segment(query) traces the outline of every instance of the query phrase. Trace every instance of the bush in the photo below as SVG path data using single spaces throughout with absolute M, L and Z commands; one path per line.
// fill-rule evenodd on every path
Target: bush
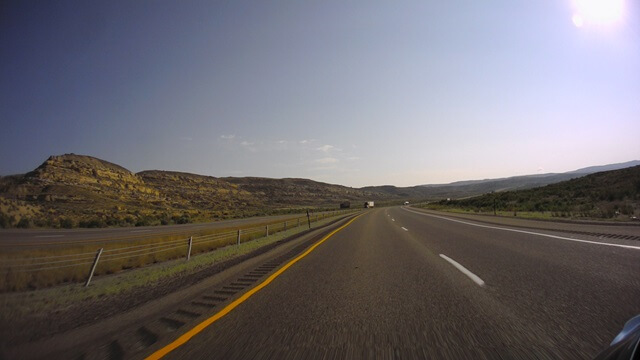
M 45 219 L 41 218 L 37 218 L 33 220 L 33 222 L 34 226 L 39 227 L 53 227 L 53 223 L 50 218 Z
M 31 224 L 29 219 L 25 217 L 21 218 L 17 225 L 18 228 L 29 228 Z
M 69 218 L 60 218 L 59 222 L 61 228 L 69 229 L 73 228 L 74 224 L 72 220 Z
M 136 227 L 143 226 L 147 226 L 151 225 L 151 221 L 150 219 L 146 217 L 143 217 L 139 219 L 138 220 L 135 224 Z
M 102 220 L 98 219 L 93 219 L 89 220 L 86 220 L 80 221 L 79 226 L 85 228 L 101 228 L 106 226 L 104 222 Z
M 14 223 L 15 219 L 12 215 L 11 217 L 4 213 L 0 212 L 0 228 L 9 228 L 13 226 L 13 221 Z
M 187 224 L 191 222 L 190 218 L 188 216 L 184 215 L 177 219 L 176 223 L 179 224 Z

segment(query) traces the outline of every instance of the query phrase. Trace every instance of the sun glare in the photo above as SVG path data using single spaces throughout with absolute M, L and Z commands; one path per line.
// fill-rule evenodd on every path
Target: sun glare
M 584 21 L 581 15 L 577 14 L 574 14 L 572 18 L 572 20 L 575 26 L 577 27 L 581 27 L 584 25 Z
M 574 8 L 574 14 L 572 18 L 572 21 L 576 27 L 581 27 L 585 25 L 611 25 L 620 22 L 623 16 L 624 6 L 624 0 L 573 0 Z

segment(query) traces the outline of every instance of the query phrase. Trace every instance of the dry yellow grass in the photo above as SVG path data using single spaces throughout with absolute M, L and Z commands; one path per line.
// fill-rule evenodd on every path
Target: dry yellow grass
M 115 273 L 152 264 L 186 257 L 188 248 L 189 239 L 182 235 L 173 235 L 159 238 L 133 240 L 125 242 L 113 242 L 74 244 L 67 244 L 36 249 L 32 247 L 15 249 L 0 252 L 0 292 L 45 288 L 65 283 L 82 282 L 86 279 L 99 248 L 104 249 L 95 272 L 96 276 Z M 192 238 L 192 255 L 208 252 L 238 242 L 238 228 L 226 228 L 199 234 Z M 268 226 L 270 235 L 286 230 L 284 222 L 279 221 L 262 222 L 243 227 L 241 231 L 240 241 L 245 242 L 266 236 L 266 227 Z M 287 228 L 307 226 L 306 216 L 287 221 Z M 317 221 L 330 217 L 342 215 L 347 211 L 318 214 Z M 316 221 L 315 214 L 311 220 Z

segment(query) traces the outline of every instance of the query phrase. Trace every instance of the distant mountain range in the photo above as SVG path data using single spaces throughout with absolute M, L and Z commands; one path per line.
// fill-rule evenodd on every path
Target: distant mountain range
M 585 168 L 566 173 L 522 176 L 508 178 L 458 182 L 438 185 L 423 185 L 410 187 L 378 186 L 355 188 L 295 178 L 278 179 L 253 177 L 233 178 L 222 178 L 177 172 L 152 170 L 133 173 L 118 165 L 90 156 L 68 154 L 59 156 L 52 156 L 36 169 L 26 174 L 0 177 L 0 227 L 29 226 L 56 227 L 96 227 L 180 223 L 287 212 L 308 208 L 335 208 L 347 201 L 359 208 L 364 201 L 396 202 L 468 197 L 496 191 L 531 188 L 583 176 L 591 173 L 640 165 L 640 161 Z
M 636 166 L 640 165 L 640 161 L 636 160 L 627 162 L 600 166 L 594 166 L 580 169 L 564 173 L 551 173 L 519 176 L 504 178 L 479 180 L 461 181 L 445 184 L 422 185 L 405 188 L 399 188 L 391 186 L 378 186 L 361 188 L 374 192 L 381 192 L 393 196 L 406 196 L 412 198 L 424 198 L 428 199 L 449 198 L 461 198 L 479 195 L 492 192 L 499 192 L 503 191 L 528 189 L 543 186 L 568 180 L 599 172 L 617 170 Z
M 640 166 L 620 168 L 617 164 L 612 166 L 586 168 L 577 171 L 597 171 L 594 173 L 565 181 L 531 189 L 501 192 L 457 200 L 443 200 L 427 205 L 435 209 L 454 209 L 485 213 L 499 212 L 506 213 L 531 212 L 540 213 L 545 212 L 554 217 L 565 217 L 589 219 L 599 219 L 634 220 L 640 213 Z M 604 169 L 608 171 L 598 171 Z M 612 168 L 616 170 L 607 170 Z

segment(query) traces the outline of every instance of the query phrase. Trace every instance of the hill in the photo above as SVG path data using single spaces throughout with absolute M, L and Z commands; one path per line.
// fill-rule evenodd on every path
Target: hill
M 640 166 L 640 161 L 634 160 L 635 161 L 605 165 L 588 167 L 569 172 L 570 173 L 589 174 L 599 172 L 609 171 L 622 169 L 636 166 Z
M 93 157 L 70 154 L 59 156 L 50 156 L 41 166 L 26 174 L 0 178 L 0 194 L 3 198 L 0 219 L 2 227 L 17 225 L 24 227 L 31 225 L 51 227 L 72 227 L 76 226 L 91 227 L 114 225 L 132 225 L 144 222 L 144 217 L 162 208 L 165 204 L 163 195 L 157 190 L 147 185 L 142 178 L 122 167 Z M 18 205 L 38 209 L 40 214 L 36 216 L 27 216 L 23 213 L 15 211 Z
M 178 172 L 153 170 L 134 173 L 120 166 L 94 157 L 71 154 L 51 156 L 40 166 L 27 174 L 0 177 L 0 227 L 93 227 L 147 225 L 208 221 L 228 218 L 283 213 L 302 208 L 335 208 L 347 200 L 355 207 L 366 201 L 400 203 L 406 200 L 415 201 L 476 196 L 485 193 L 535 187 L 583 176 L 588 172 L 604 168 L 596 167 L 577 170 L 569 173 L 536 175 L 462 182 L 440 185 L 426 185 L 409 187 L 379 186 L 355 188 L 295 178 L 278 179 L 251 177 L 231 177 L 221 178 Z M 630 165 L 626 163 L 605 166 L 609 168 Z
M 466 199 L 448 201 L 444 200 L 434 204 L 439 208 L 460 208 L 468 211 L 485 212 L 492 212 L 495 205 L 496 211 L 523 212 L 549 212 L 558 217 L 597 218 L 612 218 L 627 219 L 640 214 L 640 166 L 617 170 L 601 172 L 570 180 L 533 189 L 514 191 L 499 192 Z
M 380 192 L 372 191 L 367 191 L 366 188 L 360 189 L 356 189 L 344 186 L 330 184 L 304 179 L 295 178 L 275 179 L 269 178 L 247 177 L 239 178 L 235 177 L 221 178 L 229 183 L 239 186 L 237 187 L 262 198 L 265 202 L 269 202 L 276 206 L 288 206 L 292 205 L 301 206 L 312 206 L 319 203 L 336 204 L 346 201 L 364 201 L 368 199 L 378 200 L 391 198 L 393 197 Z
M 0 177 L 0 227 L 92 227 L 148 225 L 191 222 L 288 212 L 300 207 L 323 208 L 337 208 L 342 201 L 349 200 L 358 203 L 366 200 L 389 199 L 389 195 L 301 179 L 233 178 L 222 178 L 170 171 L 143 171 L 136 174 L 118 165 L 89 156 L 67 154 L 59 156 L 52 156 L 36 169 L 26 174 Z
M 637 160 L 628 162 L 608 165 L 588 167 L 564 173 L 552 173 L 518 176 L 505 178 L 461 181 L 445 184 L 434 184 L 400 188 L 392 186 L 375 186 L 363 188 L 369 191 L 384 193 L 391 196 L 404 196 L 411 199 L 429 199 L 433 200 L 447 198 L 463 198 L 475 196 L 487 193 L 513 190 L 528 189 L 556 183 L 580 177 L 597 172 L 621 169 L 640 165 L 640 161 Z

